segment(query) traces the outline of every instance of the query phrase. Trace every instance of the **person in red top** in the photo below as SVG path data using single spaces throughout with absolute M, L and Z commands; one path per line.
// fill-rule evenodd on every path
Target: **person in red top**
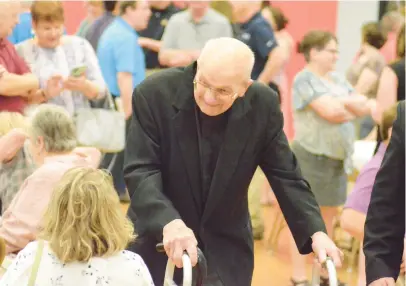
M 19 5 L 19 1 L 8 1 L 6 2 L 0 2 L 0 90 L 0 111 L 18 112 L 22 113 L 27 105 L 33 103 L 40 103 L 46 100 L 47 97 L 60 92 L 59 85 L 60 78 L 56 76 L 52 78 L 48 81 L 46 89 L 40 89 L 38 78 L 30 72 L 29 68 L 22 58 L 19 57 L 13 45 L 6 38 L 11 34 L 14 27 L 18 22 Z

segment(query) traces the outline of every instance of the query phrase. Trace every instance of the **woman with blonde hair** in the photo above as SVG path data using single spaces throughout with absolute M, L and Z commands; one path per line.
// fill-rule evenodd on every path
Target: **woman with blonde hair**
M 82 286 L 103 285 L 118 286 L 135 285 L 140 286 L 153 285 L 152 279 L 149 272 L 140 256 L 125 250 L 128 243 L 134 240 L 134 229 L 132 224 L 121 210 L 119 199 L 114 189 L 111 177 L 103 171 L 92 168 L 79 167 L 69 170 L 55 187 L 47 210 L 44 217 L 43 229 L 40 235 L 41 241 L 28 244 L 26 248 L 21 251 L 1 281 L 0 285 L 26 285 L 30 275 L 34 270 L 35 285 L 48 286 L 57 285 L 61 286 L 68 285 Z M 40 256 L 41 261 L 37 267 L 33 267 L 35 259 Z
M 65 172 L 74 167 L 83 166 L 87 166 L 98 167 L 101 155 L 97 149 L 93 148 L 78 148 L 77 146 L 75 125 L 69 113 L 62 107 L 54 105 L 44 104 L 38 107 L 33 113 L 29 119 L 26 138 L 28 142 L 28 147 L 29 153 L 38 168 L 26 179 L 4 213 L 0 222 L 0 235 L 6 242 L 6 250 L 8 254 L 16 253 L 23 248 L 30 242 L 36 239 L 42 216 L 47 207 L 55 185 L 57 184 Z

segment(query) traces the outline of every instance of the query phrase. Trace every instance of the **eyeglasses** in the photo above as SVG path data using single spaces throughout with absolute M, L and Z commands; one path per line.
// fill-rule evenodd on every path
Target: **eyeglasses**
M 324 49 L 324 51 L 326 51 L 332 54 L 338 55 L 339 53 L 340 52 L 336 49 Z
M 237 96 L 237 92 L 236 94 L 234 91 L 221 88 L 215 88 L 211 87 L 207 84 L 196 79 L 194 79 L 193 84 L 194 84 L 194 88 L 197 89 L 199 85 L 206 90 L 210 90 L 211 94 L 216 98 L 223 100 L 226 100 Z

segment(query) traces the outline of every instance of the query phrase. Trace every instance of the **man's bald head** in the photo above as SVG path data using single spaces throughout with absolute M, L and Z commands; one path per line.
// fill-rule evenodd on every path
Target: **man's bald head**
M 214 72 L 226 74 L 232 74 L 248 81 L 251 77 L 251 73 L 254 65 L 255 57 L 250 48 L 242 42 L 236 39 L 223 37 L 210 40 L 207 42 L 202 51 L 198 60 L 198 66 Z
M 5 38 L 11 34 L 14 27 L 18 22 L 18 17 L 20 10 L 21 6 L 20 5 L 20 1 L 13 0 L 11 1 L 0 1 L 0 38 Z

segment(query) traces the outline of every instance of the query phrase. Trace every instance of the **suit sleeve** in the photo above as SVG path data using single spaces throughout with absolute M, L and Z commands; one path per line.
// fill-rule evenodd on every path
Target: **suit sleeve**
M 307 254 L 312 252 L 312 243 L 311 236 L 315 233 L 321 231 L 326 233 L 326 229 L 322 219 L 319 207 L 307 181 L 303 179 L 298 163 L 290 147 L 286 137 L 283 131 L 283 116 L 278 104 L 276 94 L 272 99 L 268 121 L 267 133 L 265 141 L 265 146 L 261 157 L 262 159 L 260 166 L 271 185 L 289 227 L 292 233 L 299 251 L 302 254 Z
M 376 177 L 365 224 L 364 251 L 366 259 L 366 276 L 368 284 L 383 277 L 392 277 L 397 280 L 399 273 L 404 244 L 405 224 L 405 144 L 404 140 L 405 136 L 405 117 L 404 101 L 398 106 L 398 116 L 393 126 L 392 135 L 380 169 Z
M 160 142 L 159 141 L 158 129 L 147 101 L 140 91 L 136 89 L 133 95 L 133 113 L 128 133 L 125 153 L 124 174 L 125 181 L 131 198 L 131 202 L 129 212 L 129 216 L 136 221 L 136 229 L 139 235 L 149 235 L 156 236 L 159 241 L 161 239 L 163 227 L 172 220 L 181 218 L 180 216 L 168 198 L 164 195 L 161 170 Z

